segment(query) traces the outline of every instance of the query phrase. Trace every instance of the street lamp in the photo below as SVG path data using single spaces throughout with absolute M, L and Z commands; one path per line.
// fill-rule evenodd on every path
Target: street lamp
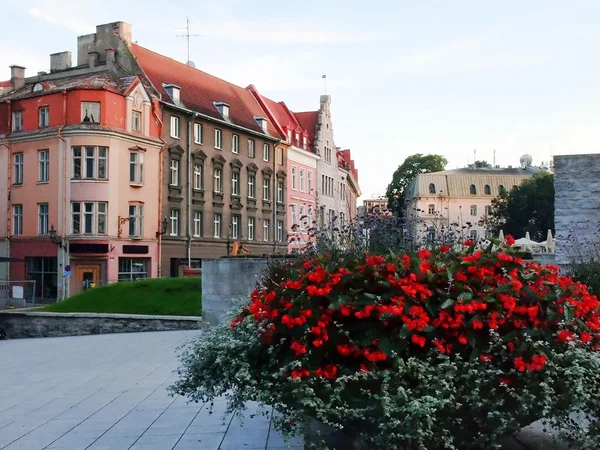
M 162 235 L 163 235 L 167 232 L 168 226 L 168 220 L 166 216 L 163 221 L 161 223 L 161 228 L 160 230 L 156 232 L 156 238 L 157 238 Z
M 57 236 L 57 232 L 52 223 L 51 226 L 48 232 L 49 237 L 51 242 L 57 244 L 59 248 L 63 248 L 63 244 L 61 238 Z

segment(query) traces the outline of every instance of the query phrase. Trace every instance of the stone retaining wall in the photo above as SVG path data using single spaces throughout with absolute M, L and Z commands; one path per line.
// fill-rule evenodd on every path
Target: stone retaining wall
M 38 312 L 34 310 L 18 311 L 0 311 L 0 333 L 9 338 L 51 337 L 130 332 L 165 331 L 199 329 L 203 327 L 202 317 L 178 316 L 164 316 L 86 313 L 64 313 Z

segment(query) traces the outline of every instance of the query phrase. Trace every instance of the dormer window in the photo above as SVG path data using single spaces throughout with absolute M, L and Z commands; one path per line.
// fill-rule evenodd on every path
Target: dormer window
M 36 92 L 43 91 L 43 85 L 40 83 L 38 82 L 34 84 L 32 88 L 32 92 Z
M 287 132 L 288 143 L 289 141 L 291 144 L 292 138 L 292 132 L 293 131 L 289 130 Z
M 227 120 L 229 119 L 229 106 L 227 103 L 221 102 L 214 102 L 215 106 L 224 119 Z
M 267 119 L 263 117 L 255 117 L 255 119 L 257 123 L 265 134 L 267 133 Z
M 172 84 L 167 84 L 163 86 L 165 87 L 164 88 L 167 93 L 171 98 L 173 102 L 177 103 L 180 102 L 180 87 L 176 85 Z

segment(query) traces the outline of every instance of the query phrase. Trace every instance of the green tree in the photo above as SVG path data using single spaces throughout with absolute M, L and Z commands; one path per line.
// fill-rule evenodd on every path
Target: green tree
M 539 173 L 508 192 L 501 192 L 497 198 L 493 199 L 490 213 L 485 219 L 487 229 L 497 236 L 500 230 L 517 238 L 524 237 L 528 231 L 533 241 L 545 241 L 549 229 L 554 233 L 554 188 L 553 175 L 546 173 Z
M 387 187 L 386 196 L 388 200 L 388 208 L 398 214 L 402 214 L 405 200 L 405 189 L 416 176 L 422 173 L 428 173 L 432 172 L 443 171 L 448 163 L 447 159 L 439 155 L 431 155 L 415 154 L 406 158 L 393 174 L 393 178 L 391 182 Z

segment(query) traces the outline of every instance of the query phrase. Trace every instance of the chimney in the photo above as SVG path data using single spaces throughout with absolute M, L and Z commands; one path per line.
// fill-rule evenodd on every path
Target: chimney
M 98 65 L 99 59 L 99 53 L 94 51 L 90 51 L 92 52 L 88 52 L 88 64 L 90 69 L 95 67 Z
M 116 50 L 110 47 L 105 49 L 106 55 L 106 63 L 109 68 L 113 68 L 115 65 L 115 54 Z
M 53 72 L 60 71 L 68 69 L 72 67 L 72 55 L 70 51 L 66 51 L 62 52 L 56 53 L 50 55 L 50 71 Z
M 25 67 L 15 65 L 10 66 L 11 72 L 11 83 L 14 90 L 19 89 L 23 87 L 25 83 Z

